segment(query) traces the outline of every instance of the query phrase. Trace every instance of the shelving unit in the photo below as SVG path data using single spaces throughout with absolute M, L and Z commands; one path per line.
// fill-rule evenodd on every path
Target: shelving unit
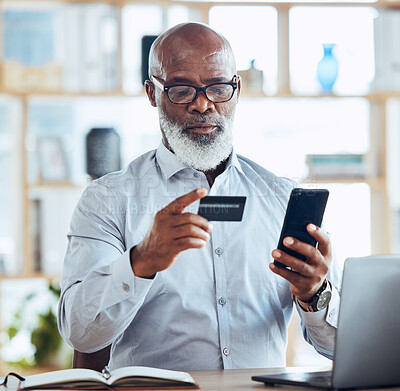
M 278 55 L 277 91 L 274 95 L 244 93 L 243 99 L 272 99 L 277 98 L 296 99 L 303 98 L 322 99 L 362 98 L 368 101 L 370 106 L 370 147 L 369 156 L 375 168 L 375 172 L 364 178 L 337 177 L 333 178 L 305 178 L 304 183 L 361 183 L 367 183 L 371 189 L 371 223 L 372 253 L 390 253 L 392 248 L 391 228 L 391 214 L 387 191 L 386 116 L 386 102 L 392 98 L 400 98 L 400 91 L 374 92 L 363 95 L 297 95 L 291 92 L 290 83 L 289 54 L 289 10 L 295 6 L 326 7 L 372 7 L 377 9 L 386 8 L 400 8 L 400 1 L 356 2 L 347 3 L 339 2 L 291 2 L 237 1 L 190 1 L 168 0 L 151 1 L 139 0 L 106 0 L 102 2 L 117 6 L 119 18 L 118 39 L 119 64 L 120 70 L 119 86 L 116 90 L 102 93 L 28 90 L 17 90 L 3 89 L 0 83 L 0 95 L 12 97 L 20 101 L 22 113 L 19 141 L 19 152 L 21 164 L 20 173 L 20 187 L 22 191 L 22 221 L 20 222 L 23 247 L 23 263 L 21 272 L 17 275 L 8 275 L 0 276 L 0 280 L 8 278 L 57 278 L 34 270 L 33 253 L 33 241 L 31 229 L 32 209 L 32 201 L 31 194 L 33 190 L 60 189 L 80 189 L 85 184 L 68 182 L 29 184 L 28 179 L 28 159 L 25 141 L 28 134 L 29 115 L 29 101 L 35 97 L 43 97 L 52 99 L 69 98 L 131 98 L 144 97 L 144 92 L 133 94 L 123 92 L 122 41 L 122 9 L 131 4 L 160 5 L 163 11 L 163 29 L 167 27 L 166 12 L 169 7 L 177 5 L 189 7 L 200 22 L 208 23 L 210 9 L 215 5 L 226 6 L 270 6 L 276 8 L 278 25 Z M 17 2 L 14 0 L 0 0 L 0 13 L 9 4 Z M 79 0 L 54 0 L 50 3 L 80 4 Z M 27 4 L 46 3 L 39 0 L 25 0 Z M 86 0 L 85 4 L 97 4 L 95 0 Z M 17 0 L 23 4 L 24 0 Z

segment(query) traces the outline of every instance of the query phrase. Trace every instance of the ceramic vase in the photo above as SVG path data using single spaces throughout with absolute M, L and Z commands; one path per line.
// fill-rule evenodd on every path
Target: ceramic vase
M 318 80 L 322 88 L 322 93 L 327 94 L 332 93 L 332 89 L 335 82 L 337 78 L 338 72 L 338 62 L 336 58 L 333 53 L 333 50 L 336 44 L 323 44 L 324 53 L 322 58 L 318 64 L 317 69 L 317 74 Z
M 120 136 L 113 128 L 92 128 L 86 137 L 86 172 L 94 179 L 98 178 L 108 173 L 119 170 L 121 169 Z

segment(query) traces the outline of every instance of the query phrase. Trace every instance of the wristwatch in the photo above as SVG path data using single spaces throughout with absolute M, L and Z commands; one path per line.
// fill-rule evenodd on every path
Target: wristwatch
M 330 282 L 326 278 L 325 280 L 320 288 L 314 295 L 311 299 L 305 302 L 297 298 L 296 299 L 298 303 L 303 310 L 307 312 L 314 312 L 319 311 L 327 307 L 331 299 L 332 295 L 332 290 Z

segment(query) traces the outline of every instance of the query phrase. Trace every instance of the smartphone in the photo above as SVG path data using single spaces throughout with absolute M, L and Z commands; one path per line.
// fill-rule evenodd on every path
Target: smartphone
M 304 261 L 307 259 L 304 256 L 284 246 L 283 239 L 288 236 L 298 239 L 315 247 L 317 242 L 306 230 L 307 224 L 312 223 L 320 228 L 329 194 L 328 189 L 312 189 L 294 188 L 291 193 L 288 204 L 277 248 L 295 257 Z M 274 263 L 277 267 L 288 267 L 284 264 L 275 260 Z

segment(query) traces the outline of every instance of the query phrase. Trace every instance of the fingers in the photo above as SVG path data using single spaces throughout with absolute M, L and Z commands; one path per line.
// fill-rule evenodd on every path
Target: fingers
M 199 248 L 203 247 L 206 243 L 207 242 L 199 238 L 187 237 L 183 238 L 181 238 L 176 240 L 176 244 L 178 251 L 182 251 L 193 248 Z
M 315 293 L 319 289 L 322 284 L 323 280 L 325 279 L 325 275 L 317 273 L 312 277 L 306 277 L 294 271 L 289 270 L 285 268 L 280 268 L 276 267 L 272 262 L 269 266 L 272 271 L 276 274 L 284 278 L 291 284 L 290 289 L 292 294 L 293 294 L 301 300 L 308 301 Z
M 293 270 L 289 270 L 285 268 L 280 268 L 276 266 L 272 263 L 270 263 L 269 266 L 270 268 L 274 273 L 279 275 L 284 278 L 292 284 L 294 285 L 298 285 L 299 281 L 299 274 Z
M 205 231 L 207 232 L 211 232 L 212 228 L 212 224 L 205 218 L 196 214 L 190 213 L 184 213 L 175 217 L 173 223 L 173 227 L 177 227 L 181 225 L 192 224 L 196 225 L 201 228 Z
M 323 256 L 329 256 L 331 251 L 330 240 L 327 234 L 321 229 L 313 224 L 308 224 L 307 226 L 307 230 L 311 236 L 312 236 L 317 240 L 318 244 L 318 249 Z
M 185 213 L 175 217 L 173 232 L 174 241 L 181 251 L 191 248 L 202 248 L 211 238 L 210 233 L 212 230 L 212 224 L 208 220 L 201 216 L 190 213 Z
M 207 195 L 207 190 L 204 188 L 198 188 L 176 199 L 169 204 L 158 212 L 158 214 L 166 214 L 171 215 L 178 214 L 182 213 L 185 208 L 197 200 L 202 198 Z
M 303 242 L 294 238 L 286 237 L 283 242 L 283 243 L 287 248 L 305 256 L 307 261 L 306 262 L 295 257 L 283 251 L 277 249 L 272 252 L 273 258 L 291 268 L 294 270 L 299 271 L 304 268 L 304 264 L 312 266 L 317 265 L 323 261 L 323 257 L 317 248 Z
M 201 228 L 195 225 L 191 224 L 185 224 L 174 228 L 173 232 L 174 234 L 174 239 L 177 240 L 184 238 L 195 238 L 203 240 L 205 242 L 207 242 L 211 239 L 210 234 Z
M 290 290 L 294 295 L 302 300 L 307 300 L 312 297 L 315 292 L 319 289 L 329 270 L 329 266 L 331 261 L 331 250 L 329 237 L 319 228 L 312 224 L 307 225 L 307 231 L 316 239 L 318 244 L 317 248 L 292 237 L 286 237 L 282 243 L 289 249 L 298 252 L 306 257 L 306 261 L 300 260 L 283 251 L 276 249 L 271 253 L 274 259 L 288 266 L 291 270 L 276 267 L 272 262 L 269 266 L 272 272 L 288 280 L 291 284 Z
M 210 239 L 210 233 L 212 229 L 212 225 L 205 218 L 193 213 L 182 213 L 187 206 L 199 199 L 203 198 L 208 193 L 205 188 L 199 188 L 176 199 L 156 213 L 151 227 L 144 238 L 135 248 L 135 255 L 131 257 L 131 261 L 132 267 L 136 275 L 146 277 L 151 276 L 160 271 L 167 269 L 173 264 L 180 252 L 192 248 L 202 248 Z
M 307 227 L 308 232 L 317 240 L 317 248 L 292 237 L 288 237 L 284 238 L 283 244 L 289 249 L 297 252 L 306 257 L 308 265 L 319 265 L 321 262 L 330 257 L 331 249 L 329 237 L 319 228 L 310 223 Z M 291 256 L 283 251 L 278 250 L 274 250 L 273 254 L 273 258 L 296 270 L 301 268 L 303 262 L 292 256 Z
M 276 260 L 284 264 L 289 267 L 294 271 L 306 277 L 310 277 L 314 274 L 314 269 L 312 265 L 308 262 L 303 261 L 296 258 L 282 251 L 278 250 L 274 250 L 272 253 L 272 257 Z M 276 268 L 283 271 L 288 270 L 285 268 Z M 287 248 L 293 248 L 288 245 Z M 279 274 L 283 276 L 281 273 L 276 273 Z

